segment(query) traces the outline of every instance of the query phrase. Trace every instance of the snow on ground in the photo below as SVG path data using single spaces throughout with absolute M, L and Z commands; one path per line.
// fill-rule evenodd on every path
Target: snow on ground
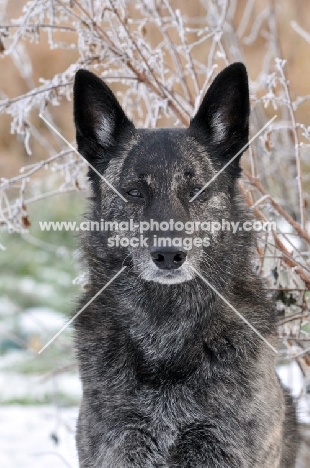
M 78 376 L 76 375 L 65 373 L 57 376 L 57 379 L 47 379 L 43 380 L 39 375 L 23 375 L 13 372 L 7 373 L 0 371 L 0 399 L 3 404 L 11 400 L 29 400 L 35 402 L 43 402 L 45 397 L 49 396 L 50 400 L 57 399 L 57 394 L 59 393 L 64 394 L 76 402 L 79 401 L 81 394 L 81 385 Z
M 74 436 L 78 410 L 77 406 L 72 407 L 62 407 L 53 403 L 58 402 L 61 394 L 64 401 L 73 401 L 76 406 L 81 398 L 81 385 L 77 373 L 62 373 L 53 377 L 46 378 L 46 371 L 42 374 L 22 373 L 15 370 L 17 365 L 23 365 L 28 357 L 23 351 L 13 351 L 1 357 L 0 374 L 0 425 L 0 468 L 74 468 L 78 467 Z M 52 402 L 47 405 L 35 405 L 36 402 Z M 15 404 L 21 402 L 25 403 L 23 405 Z
M 15 406 L 0 407 L 0 437 L 1 443 L 0 462 L 0 466 L 4 468 L 66 468 L 77 468 L 78 464 L 74 438 L 75 427 L 78 412 L 78 408 L 69 408 L 57 409 L 52 406 L 19 406 Z M 58 443 L 54 442 L 57 436 Z

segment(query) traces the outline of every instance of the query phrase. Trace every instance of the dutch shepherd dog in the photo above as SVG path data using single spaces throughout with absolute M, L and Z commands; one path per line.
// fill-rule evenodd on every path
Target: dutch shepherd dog
M 88 306 L 75 321 L 75 341 L 83 392 L 77 428 L 78 465 L 82 468 L 294 468 L 298 442 L 295 409 L 289 393 L 281 385 L 275 371 L 276 323 L 275 307 L 253 265 L 254 237 L 252 231 L 224 229 L 208 232 L 208 243 L 199 227 L 207 220 L 220 223 L 224 220 L 240 225 L 252 218 L 238 190 L 241 152 L 248 143 L 250 105 L 247 73 L 243 63 L 234 63 L 219 73 L 212 83 L 188 128 L 136 129 L 107 85 L 97 76 L 86 70 L 77 71 L 74 87 L 74 113 L 78 150 L 91 166 L 89 173 L 91 196 L 86 220 L 109 220 L 115 227 L 132 219 L 134 228 L 128 231 L 89 230 L 81 235 L 82 258 L 89 275 L 89 285 L 79 303 L 79 308 L 85 305 L 125 266 L 124 270 Z M 157 223 L 166 223 L 165 239 L 178 239 L 178 243 L 158 246 L 155 242 Z M 153 227 L 138 246 L 129 240 L 140 239 L 138 223 L 153 220 Z M 170 225 L 171 220 L 181 223 L 195 222 L 198 227 L 188 236 Z M 183 240 L 192 239 L 191 248 L 184 248 Z M 240 153 L 225 169 L 220 171 L 239 151 Z

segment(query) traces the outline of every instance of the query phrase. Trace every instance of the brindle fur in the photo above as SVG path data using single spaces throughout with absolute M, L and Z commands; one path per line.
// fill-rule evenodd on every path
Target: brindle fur
M 83 395 L 77 429 L 77 443 L 80 468 L 291 468 L 295 466 L 297 435 L 295 410 L 290 395 L 282 387 L 274 370 L 275 352 L 195 274 L 190 265 L 200 272 L 273 346 L 277 346 L 275 308 L 252 264 L 254 239 L 251 232 L 227 230 L 210 234 L 210 248 L 193 248 L 180 269 L 173 273 L 159 270 L 150 257 L 150 248 L 107 248 L 107 238 L 113 234 L 95 231 L 83 233 L 81 240 L 82 259 L 89 274 L 89 288 L 79 302 L 78 309 L 85 304 L 126 264 L 128 268 L 75 319 L 76 349 L 83 389 Z M 145 198 L 125 202 L 90 168 L 91 193 L 88 220 L 129 220 L 226 220 L 243 222 L 252 218 L 239 193 L 237 183 L 240 172 L 239 157 L 213 181 L 201 196 L 189 204 L 191 187 L 203 185 L 248 142 L 249 92 L 245 67 L 238 62 L 223 70 L 213 82 L 188 129 L 136 129 L 127 118 L 112 92 L 98 77 L 83 69 L 77 72 L 74 89 L 74 112 L 79 152 L 126 197 L 128 191 L 138 188 Z M 192 236 L 206 235 L 196 231 Z

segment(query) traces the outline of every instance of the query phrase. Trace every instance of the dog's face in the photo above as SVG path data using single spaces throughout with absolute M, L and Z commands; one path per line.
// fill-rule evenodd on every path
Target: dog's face
M 127 118 L 112 92 L 96 75 L 84 70 L 77 72 L 74 89 L 74 110 L 78 147 L 80 152 L 95 170 L 90 169 L 89 173 L 94 193 L 94 216 L 105 221 L 115 222 L 113 232 L 90 233 L 98 238 L 94 243 L 100 251 L 111 249 L 117 258 L 123 258 L 132 265 L 133 271 L 143 279 L 166 284 L 178 283 L 190 280 L 195 276 L 195 270 L 207 265 L 211 270 L 219 253 L 224 251 L 225 233 L 212 227 L 232 218 L 235 183 L 240 173 L 240 154 L 221 172 L 223 168 L 248 142 L 249 97 L 247 75 L 244 65 L 237 63 L 226 68 L 217 76 L 208 91 L 197 113 L 187 129 L 137 129 Z

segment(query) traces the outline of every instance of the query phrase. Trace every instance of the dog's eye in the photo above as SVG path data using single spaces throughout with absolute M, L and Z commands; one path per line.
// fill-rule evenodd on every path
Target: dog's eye
M 193 196 L 197 195 L 197 193 L 199 193 L 202 188 L 203 187 L 195 187 L 194 189 L 190 191 L 190 198 L 195 197 Z M 203 191 L 198 195 L 201 195 L 205 192 Z
M 137 189 L 133 189 L 129 191 L 128 190 L 127 195 L 128 195 L 133 198 L 143 198 L 143 197 L 142 193 L 138 190 Z

